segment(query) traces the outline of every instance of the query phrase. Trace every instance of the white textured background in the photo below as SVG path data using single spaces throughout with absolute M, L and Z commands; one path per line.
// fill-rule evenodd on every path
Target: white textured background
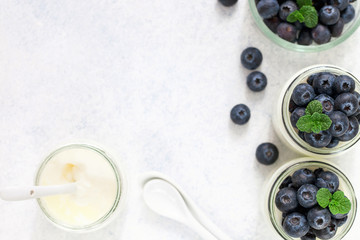
M 132 188 L 127 208 L 112 224 L 97 232 L 81 235 L 66 233 L 49 224 L 38 209 L 35 201 L 13 202 L 0 201 L 0 239 L 62 240 L 66 239 L 87 240 L 157 240 L 198 239 L 197 235 L 183 226 L 152 214 L 143 204 L 136 183 L 137 175 L 150 170 L 157 170 L 170 176 L 191 196 L 211 219 L 235 240 L 272 240 L 260 213 L 261 191 L 269 173 L 296 155 L 280 144 L 271 127 L 271 108 L 283 83 L 296 71 L 311 64 L 329 63 L 344 67 L 360 76 L 358 60 L 360 35 L 358 31 L 344 43 L 328 51 L 314 54 L 304 54 L 291 52 L 274 45 L 259 32 L 250 13 L 247 1 L 240 0 L 234 8 L 224 8 L 214 0 L 183 1 L 179 0 L 65 0 L 61 1 L 37 0 L 1 0 L 0 11 L 0 186 L 31 184 L 38 165 L 50 151 L 62 144 L 81 139 L 99 143 L 124 162 Z M 264 60 L 260 69 L 268 76 L 268 87 L 263 93 L 253 93 L 246 88 L 245 77 L 250 72 L 241 68 L 239 58 L 241 51 L 250 45 L 258 47 L 263 52 Z M 271 167 L 259 166 L 254 157 L 256 147 L 264 141 L 276 142 L 280 151 L 280 159 Z M 348 173 L 360 195 L 359 168 L 359 144 L 357 149 L 335 161 Z M 229 119 L 230 108 L 239 103 L 245 103 L 252 109 L 251 121 L 246 126 L 235 126 Z M 360 217 L 346 239 L 356 239 L 360 232 Z

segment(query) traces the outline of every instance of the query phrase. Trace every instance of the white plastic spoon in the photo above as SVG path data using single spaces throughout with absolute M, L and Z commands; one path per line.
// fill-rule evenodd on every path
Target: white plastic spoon
M 70 194 L 76 192 L 77 186 L 76 188 L 76 183 L 70 183 L 68 184 L 61 185 L 43 186 L 27 186 L 15 187 L 11 187 L 0 189 L 0 198 L 7 201 L 18 201 L 31 199 L 38 198 L 46 196 L 64 194 Z
M 154 179 L 147 182 L 144 186 L 143 196 L 146 204 L 151 209 L 158 214 L 169 218 L 179 222 L 187 226 L 192 229 L 200 235 L 203 239 L 210 240 L 218 240 L 214 235 L 209 232 L 206 228 L 197 221 L 189 210 L 184 200 L 180 194 L 175 187 L 168 182 L 160 179 Z

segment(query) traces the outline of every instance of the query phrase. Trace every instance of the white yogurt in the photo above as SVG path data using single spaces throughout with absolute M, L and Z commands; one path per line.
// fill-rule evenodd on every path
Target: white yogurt
M 109 213 L 116 201 L 119 188 L 119 184 L 114 169 L 108 160 L 101 154 L 93 149 L 81 147 L 64 148 L 57 152 L 50 159 L 41 170 L 38 180 L 38 185 L 55 185 L 75 182 L 77 185 L 77 192 L 73 194 L 67 194 L 45 197 L 40 199 L 41 204 L 45 209 L 48 215 L 56 221 L 68 226 L 77 228 L 93 224 L 94 223 Z

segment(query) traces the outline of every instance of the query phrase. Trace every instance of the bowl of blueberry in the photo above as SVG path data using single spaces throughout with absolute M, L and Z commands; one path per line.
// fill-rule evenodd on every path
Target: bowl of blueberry
M 360 4 L 355 0 L 249 0 L 250 9 L 255 19 L 256 23 L 263 33 L 274 42 L 279 45 L 288 49 L 303 52 L 313 52 L 325 50 L 335 46 L 347 39 L 352 34 L 353 34 L 360 24 L 359 16 Z
M 281 141 L 289 147 L 302 154 L 315 157 L 326 157 L 326 158 L 338 156 L 351 149 L 360 139 L 359 123 L 360 119 L 360 81 L 352 74 L 344 69 L 335 66 L 325 65 L 315 65 L 304 69 L 294 75 L 285 85 L 275 106 L 275 111 L 272 117 L 273 126 Z
M 277 170 L 270 182 L 269 192 L 266 203 L 266 211 L 271 224 L 278 234 L 286 240 L 297 239 L 305 240 L 328 239 L 338 240 L 343 238 L 348 232 L 352 226 L 356 216 L 357 204 L 355 193 L 350 181 L 341 170 L 337 167 L 321 160 L 317 160 L 307 157 L 292 161 Z

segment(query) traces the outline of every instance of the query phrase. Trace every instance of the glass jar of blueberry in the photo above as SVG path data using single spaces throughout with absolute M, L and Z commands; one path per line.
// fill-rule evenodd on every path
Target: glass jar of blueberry
M 283 143 L 300 153 L 305 155 L 317 157 L 334 157 L 344 153 L 353 147 L 360 139 L 359 123 L 360 119 L 360 82 L 354 75 L 343 69 L 335 66 L 325 65 L 316 65 L 304 69 L 294 75 L 284 87 L 275 106 L 275 111 L 272 119 L 274 128 Z
M 333 47 L 339 44 L 345 40 L 357 29 L 360 24 L 359 16 L 360 4 L 355 0 L 248 0 L 253 15 L 258 26 L 265 35 L 277 44 L 288 49 L 304 52 L 313 52 L 325 50 Z
M 298 239 L 304 240 L 327 239 L 339 240 L 343 238 L 348 232 L 352 226 L 355 219 L 357 208 L 355 193 L 350 181 L 338 167 L 321 160 L 306 157 L 291 161 L 276 171 L 269 183 L 266 205 L 266 212 L 272 227 L 282 238 L 287 240 Z

